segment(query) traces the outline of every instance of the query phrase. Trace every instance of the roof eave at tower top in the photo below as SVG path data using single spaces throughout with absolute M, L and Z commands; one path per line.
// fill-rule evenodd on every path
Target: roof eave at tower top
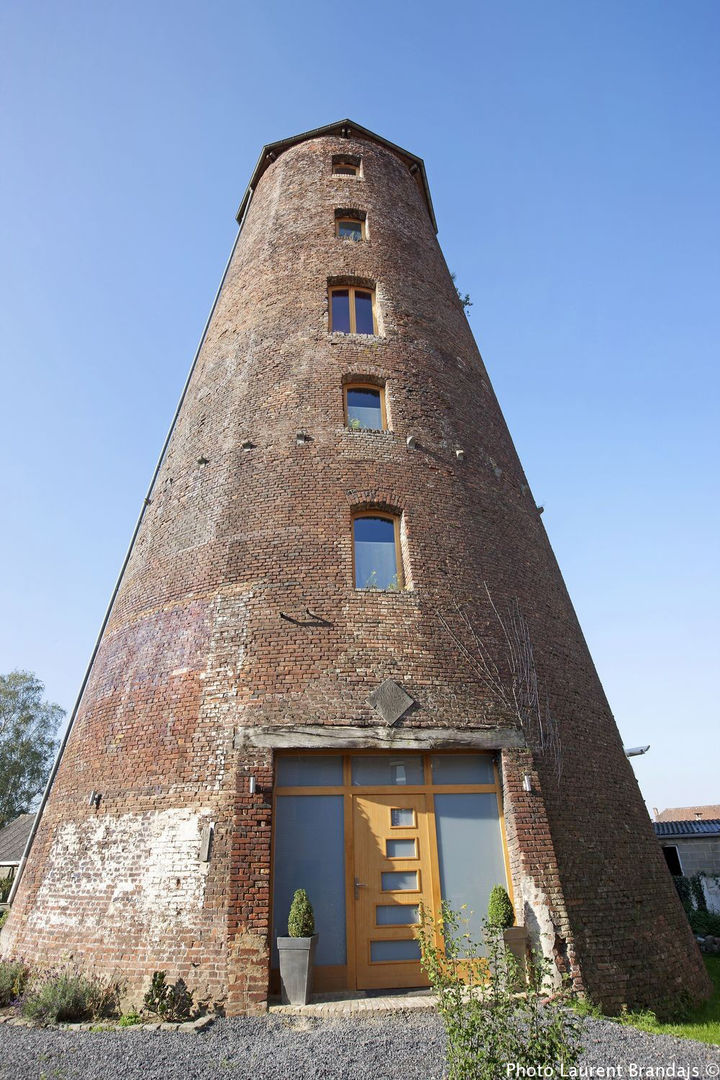
M 335 135 L 345 138 L 354 136 L 373 141 L 392 151 L 405 161 L 412 171 L 417 171 L 429 214 L 435 231 L 438 229 L 431 198 L 424 163 L 422 159 L 379 135 L 346 118 L 334 123 L 265 145 L 262 150 L 255 168 L 236 215 L 237 221 L 241 224 L 253 192 L 264 172 L 282 152 L 299 143 L 322 136 Z

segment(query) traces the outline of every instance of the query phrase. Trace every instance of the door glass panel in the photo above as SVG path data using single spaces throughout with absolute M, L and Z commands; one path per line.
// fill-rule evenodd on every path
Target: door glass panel
M 350 321 L 349 290 L 334 290 L 331 295 L 331 329 L 335 332 L 350 333 Z
M 278 965 L 275 937 L 288 935 L 288 912 L 296 888 L 305 888 L 314 910 L 316 924 L 321 930 L 315 959 L 318 965 L 341 965 L 346 963 L 345 917 L 344 832 L 343 795 L 303 795 L 299 796 L 278 796 L 276 800 L 276 821 L 274 853 L 273 924 L 273 967 Z
M 442 897 L 456 911 L 466 904 L 463 914 L 469 921 L 467 929 L 474 941 L 482 941 L 482 920 L 486 913 L 490 891 L 495 884 L 507 885 L 498 810 L 497 799 L 495 793 L 470 793 L 466 794 L 438 794 L 434 796 L 441 891 Z
M 276 784 L 281 787 L 313 786 L 318 787 L 343 786 L 343 761 L 340 755 L 289 755 L 276 758 Z
M 419 909 L 417 905 L 376 905 L 376 924 L 380 926 L 383 925 L 410 925 L 419 923 Z
M 372 304 L 372 294 L 368 292 L 355 291 L 355 297 L 356 332 L 359 334 L 374 334 Z
M 417 871 L 391 871 L 381 873 L 382 885 L 382 891 L 418 891 L 418 875 Z
M 417 848 L 415 839 L 386 839 L 386 858 L 417 858 Z
M 413 828 L 415 825 L 415 814 L 413 809 L 401 808 L 391 808 L 391 827 Z
M 432 779 L 434 785 L 451 784 L 494 784 L 494 777 L 492 759 L 489 755 L 477 754 L 446 754 L 431 756 Z
M 381 756 L 362 756 L 352 757 L 352 786 L 384 786 L 419 785 L 423 783 L 423 769 L 421 755 Z M 368 519 L 356 519 L 359 521 Z
M 385 941 L 370 941 L 371 962 L 415 961 L 420 959 L 420 949 L 419 942 L 413 939 L 407 940 Z

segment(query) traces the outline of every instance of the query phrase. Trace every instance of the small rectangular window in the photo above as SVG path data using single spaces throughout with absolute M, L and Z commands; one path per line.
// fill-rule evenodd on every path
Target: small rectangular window
M 385 430 L 387 426 L 385 411 L 385 400 L 384 388 L 371 385 L 358 383 L 345 385 L 345 401 L 346 423 L 351 430 Z
M 353 518 L 353 546 L 355 581 L 355 587 L 359 589 L 373 589 L 395 591 L 403 588 L 399 535 L 399 518 L 364 514 Z M 398 773 L 397 778 L 387 782 L 392 783 L 402 783 L 402 773 Z
M 351 333 L 350 307 L 350 293 L 349 289 L 334 289 L 331 293 L 331 330 L 335 332 L 344 333 Z
M 355 290 L 355 332 L 359 334 L 368 334 L 370 335 L 374 333 L 373 299 L 372 293 L 367 291 Z
M 386 838 L 386 858 L 417 858 L 417 840 L 412 838 L 408 839 Z
M 383 755 L 370 755 L 364 754 L 351 757 L 352 786 L 401 786 L 409 784 L 416 785 L 423 783 L 423 767 L 421 754 L 411 754 L 396 758 Z
M 387 872 L 381 872 L 381 889 L 383 892 L 392 891 L 419 891 L 418 871 L 389 871 Z
M 276 784 L 280 787 L 316 787 L 343 786 L 343 763 L 341 755 L 298 755 L 278 756 L 276 768 Z
M 396 904 L 392 905 L 376 905 L 376 926 L 413 925 L 419 923 L 419 907 L 416 905 L 409 905 Z
M 353 286 L 335 287 L 330 289 L 330 331 L 336 333 L 344 333 L 372 335 L 377 333 L 374 308 L 374 293 L 370 290 Z
M 405 940 L 383 940 L 370 942 L 370 956 L 371 962 L 389 962 L 420 961 L 420 944 L 415 938 Z
M 677 876 L 682 875 L 682 869 L 677 846 L 664 846 L 662 849 L 668 868 L 671 874 Z
M 360 158 L 352 156 L 334 155 L 332 162 L 332 171 L 333 175 L 350 176 L 358 176 L 360 172 Z
M 356 241 L 362 241 L 365 237 L 365 225 L 364 221 L 353 218 L 336 218 L 336 235 L 341 238 Z
M 434 785 L 469 784 L 494 784 L 493 764 L 492 759 L 489 755 L 477 754 L 440 754 L 431 756 L 432 781 Z

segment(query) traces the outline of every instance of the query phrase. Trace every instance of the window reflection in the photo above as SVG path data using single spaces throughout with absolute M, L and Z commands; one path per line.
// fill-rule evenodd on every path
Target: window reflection
M 361 589 L 392 590 L 401 588 L 397 556 L 397 519 L 385 517 L 364 516 L 353 519 L 353 531 L 355 568 L 355 587 Z

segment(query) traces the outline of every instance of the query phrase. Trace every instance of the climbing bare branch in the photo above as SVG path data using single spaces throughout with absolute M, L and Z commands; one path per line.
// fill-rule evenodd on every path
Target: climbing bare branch
M 522 729 L 529 747 L 549 764 L 558 782 L 561 774 L 562 760 L 558 726 L 551 713 L 547 696 L 541 693 L 529 625 L 517 597 L 511 600 L 506 611 L 502 615 L 487 584 L 483 582 L 488 608 L 500 631 L 505 653 L 505 670 L 501 671 L 493 655 L 490 643 L 486 643 L 477 621 L 469 615 L 466 607 L 454 602 L 455 611 L 459 624 L 458 629 L 438 610 L 436 614 L 445 631 L 494 701 L 513 715 Z

